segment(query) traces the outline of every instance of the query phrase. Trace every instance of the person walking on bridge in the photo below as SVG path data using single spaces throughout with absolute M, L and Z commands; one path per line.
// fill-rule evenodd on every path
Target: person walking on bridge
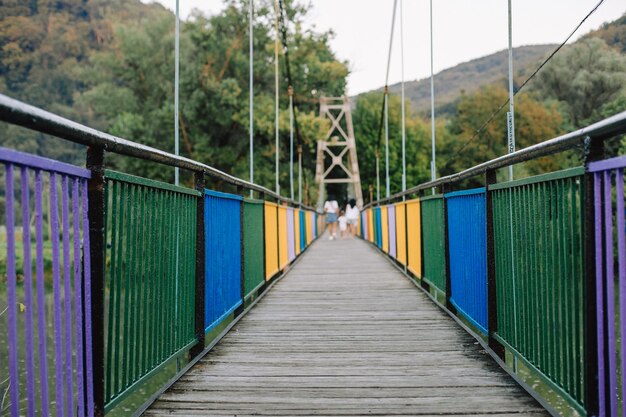
M 345 215 L 347 219 L 348 231 L 348 237 L 356 237 L 356 231 L 360 214 L 359 209 L 356 204 L 356 201 L 353 197 L 348 203 L 345 211 Z
M 326 215 L 326 223 L 328 226 L 329 236 L 329 240 L 332 240 L 336 238 L 337 225 L 339 208 L 339 204 L 331 194 L 328 198 L 324 205 L 324 211 Z

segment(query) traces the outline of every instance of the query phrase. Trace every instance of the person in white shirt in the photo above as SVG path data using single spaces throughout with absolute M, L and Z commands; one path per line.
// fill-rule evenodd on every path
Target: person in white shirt
M 338 220 L 341 239 L 344 239 L 348 234 L 347 219 L 344 212 L 342 210 L 338 219 Z
M 351 199 L 346 207 L 345 216 L 347 220 L 348 236 L 352 237 L 356 236 L 356 230 L 360 214 L 359 210 L 356 204 L 356 199 Z
M 326 224 L 328 225 L 329 235 L 329 240 L 332 240 L 336 238 L 337 224 L 338 218 L 339 206 L 337 202 L 333 196 L 329 195 L 328 199 L 324 205 L 324 211 L 326 215 Z

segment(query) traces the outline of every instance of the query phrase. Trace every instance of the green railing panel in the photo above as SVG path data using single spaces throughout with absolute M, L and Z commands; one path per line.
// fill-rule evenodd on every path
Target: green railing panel
M 264 203 L 260 201 L 249 200 L 245 199 L 243 208 L 244 212 L 243 222 L 244 232 L 243 248 L 244 264 L 244 292 L 246 296 L 250 295 L 255 290 L 265 283 L 264 258 Z
M 424 263 L 424 275 L 423 279 L 440 291 L 445 292 L 446 288 L 446 271 L 445 248 L 445 231 L 444 202 L 443 195 L 437 195 L 421 198 L 421 213 L 423 241 Z
M 583 210 L 583 185 L 580 168 L 535 177 L 524 181 L 492 187 L 496 276 L 498 336 L 560 389 L 566 398 L 578 405 L 584 405 L 585 386 L 584 345 L 585 334 L 584 311 L 585 300 L 583 234 L 584 215 Z
M 108 171 L 104 174 L 106 179 L 105 237 L 106 241 L 105 300 L 105 398 L 107 410 L 115 406 L 143 380 L 155 373 L 167 362 L 194 343 L 195 260 L 196 240 L 196 202 L 201 194 L 191 190 L 114 172 Z

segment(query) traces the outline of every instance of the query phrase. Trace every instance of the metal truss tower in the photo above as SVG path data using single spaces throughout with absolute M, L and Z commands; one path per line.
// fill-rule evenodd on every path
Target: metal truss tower
M 316 171 L 316 183 L 319 188 L 319 205 L 323 204 L 325 198 L 326 184 L 348 183 L 348 196 L 356 199 L 358 207 L 363 207 L 363 200 L 352 118 L 349 97 L 321 97 L 320 102 L 320 116 L 330 120 L 331 126 L 326 135 L 318 140 Z

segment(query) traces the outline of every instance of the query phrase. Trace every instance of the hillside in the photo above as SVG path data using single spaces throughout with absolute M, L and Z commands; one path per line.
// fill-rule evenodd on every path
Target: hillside
M 618 50 L 622 53 L 626 53 L 626 13 L 618 19 L 612 22 L 603 24 L 599 29 L 590 32 L 584 37 L 597 37 L 604 40 L 609 46 Z
M 508 71 L 508 53 L 506 49 L 490 55 L 475 59 L 445 70 L 435 75 L 435 93 L 436 107 L 441 111 L 453 111 L 455 102 L 463 92 L 470 93 L 484 86 L 499 83 L 505 83 Z M 549 44 L 547 45 L 533 45 L 514 48 L 514 65 L 516 81 L 520 82 L 528 75 L 530 70 L 534 70 L 540 61 L 557 46 Z M 581 39 L 595 37 L 604 40 L 608 46 L 616 49 L 622 53 L 626 53 L 626 13 L 614 21 L 605 23 L 599 28 L 584 35 Z M 405 83 L 405 93 L 417 112 L 423 114 L 429 113 L 430 105 L 430 77 Z M 391 93 L 400 93 L 400 83 L 389 86 Z
M 508 72 L 508 50 L 504 50 L 466 62 L 445 70 L 435 75 L 436 107 L 441 108 L 452 103 L 464 92 L 470 93 L 483 86 L 505 81 L 505 77 Z M 530 67 L 534 68 L 556 45 L 533 45 L 514 48 L 514 66 L 517 77 L 527 72 Z M 405 83 L 405 95 L 412 103 L 415 110 L 420 113 L 427 113 L 430 108 L 430 78 Z M 391 93 L 400 93 L 400 83 L 389 86 Z

